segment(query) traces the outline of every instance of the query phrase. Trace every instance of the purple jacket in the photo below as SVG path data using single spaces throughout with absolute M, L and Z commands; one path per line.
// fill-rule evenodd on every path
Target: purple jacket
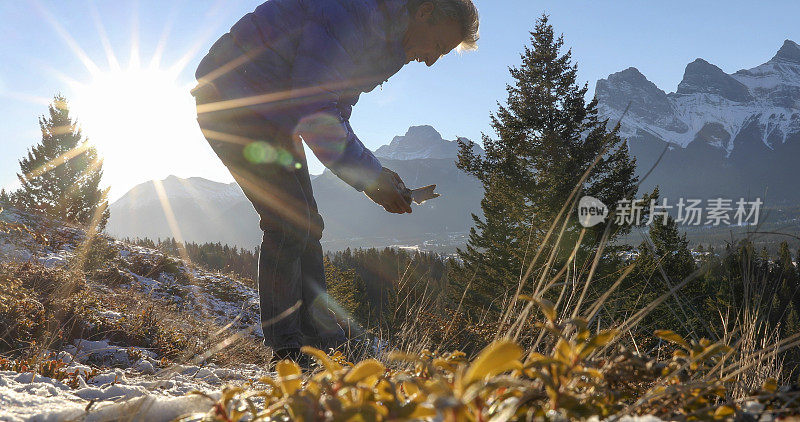
M 196 76 L 201 84 L 212 83 L 225 100 L 246 99 L 247 107 L 292 133 L 297 131 L 322 163 L 359 191 L 376 179 L 381 170 L 381 164 L 354 134 L 349 122 L 351 112 L 361 93 L 371 91 L 401 69 L 407 63 L 401 41 L 409 20 L 406 0 L 270 0 L 245 16 L 214 44 L 197 69 Z

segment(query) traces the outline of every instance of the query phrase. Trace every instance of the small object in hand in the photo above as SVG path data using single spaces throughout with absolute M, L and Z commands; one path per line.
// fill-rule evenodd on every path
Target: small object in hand
M 412 200 L 417 204 L 421 204 L 428 200 L 437 198 L 441 196 L 440 194 L 434 192 L 436 187 L 436 184 L 415 189 L 410 191 Z

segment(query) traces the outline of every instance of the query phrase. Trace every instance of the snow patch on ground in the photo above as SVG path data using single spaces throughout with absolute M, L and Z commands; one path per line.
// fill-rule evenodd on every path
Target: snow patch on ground
M 123 347 L 111 345 L 108 341 L 75 340 L 74 345 L 69 345 L 64 349 L 64 353 L 73 356 L 71 360 L 84 363 L 90 363 L 94 365 L 117 366 L 130 367 L 142 359 L 156 361 L 158 355 L 148 350 L 136 347 Z
M 204 367 L 189 365 L 178 365 L 155 372 L 153 366 L 147 366 L 148 371 L 141 371 L 138 363 L 132 368 L 107 370 L 87 381 L 82 380 L 79 388 L 73 390 L 61 382 L 34 374 L 0 371 L 0 421 L 56 421 L 69 420 L 104 421 L 117 420 L 122 416 L 128 417 L 137 416 L 132 420 L 155 421 L 169 421 L 188 413 L 207 412 L 213 402 L 207 397 L 190 394 L 195 391 L 199 391 L 215 399 L 219 398 L 219 391 L 226 385 L 237 385 L 256 380 L 269 373 L 254 365 L 248 365 L 236 368 L 221 368 L 211 365 Z M 70 368 L 80 368 L 81 364 L 75 364 Z
M 211 399 L 198 395 L 186 396 L 187 390 L 198 388 L 209 390 L 209 388 L 193 382 L 190 387 L 168 390 L 152 390 L 143 385 L 129 384 L 115 384 L 102 387 L 89 387 L 72 390 L 62 383 L 45 377 L 34 377 L 29 373 L 22 374 L 0 371 L 0 406 L 3 410 L 0 421 L 61 421 L 66 420 L 107 421 L 125 419 L 148 421 L 169 421 L 188 413 L 207 412 L 212 403 Z M 219 397 L 219 393 L 207 390 L 208 395 L 215 399 Z
M 48 253 L 43 256 L 38 257 L 37 261 L 43 265 L 48 268 L 63 267 L 67 265 L 70 260 L 74 257 L 73 251 L 69 249 L 62 249 L 57 251 Z

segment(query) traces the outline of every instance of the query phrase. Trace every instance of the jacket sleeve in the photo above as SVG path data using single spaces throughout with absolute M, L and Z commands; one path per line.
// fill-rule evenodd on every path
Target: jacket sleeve
M 361 192 L 378 178 L 382 168 L 381 163 L 363 144 L 354 133 L 349 123 L 351 110 L 358 98 L 357 81 L 351 79 L 357 70 L 353 57 L 359 47 L 357 30 L 349 30 L 347 25 L 338 27 L 339 37 L 318 19 L 308 19 L 303 27 L 292 72 L 292 80 L 294 103 L 293 109 L 298 113 L 298 123 L 294 133 L 300 136 L 322 163 L 340 178 Z

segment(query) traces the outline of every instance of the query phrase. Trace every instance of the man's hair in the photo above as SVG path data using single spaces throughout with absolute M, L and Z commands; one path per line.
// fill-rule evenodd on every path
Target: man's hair
M 436 24 L 442 20 L 451 19 L 455 20 L 461 27 L 463 39 L 461 44 L 457 48 L 458 51 L 469 50 L 476 50 L 479 37 L 479 14 L 477 9 L 471 0 L 411 0 L 409 3 L 409 9 L 412 13 L 416 11 L 420 5 L 426 2 L 430 2 L 434 5 L 434 9 L 430 24 Z

